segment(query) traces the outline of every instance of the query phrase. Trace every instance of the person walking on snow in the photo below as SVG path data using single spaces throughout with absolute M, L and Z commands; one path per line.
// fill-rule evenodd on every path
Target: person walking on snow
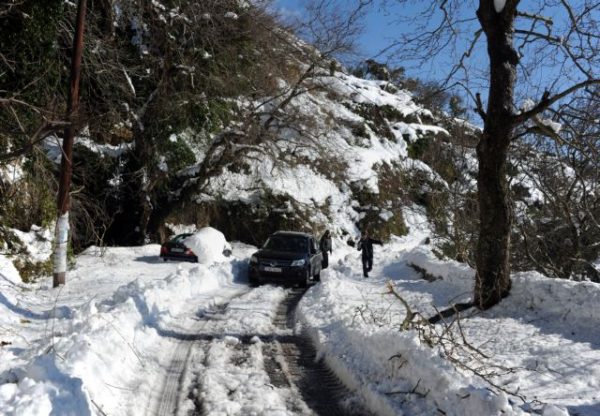
M 362 257 L 363 275 L 366 279 L 368 276 L 368 272 L 372 271 L 373 261 L 373 244 L 383 245 L 382 241 L 375 239 L 369 237 L 368 231 L 364 230 L 362 234 L 357 247 L 359 251 L 362 251 Z
M 329 253 L 332 253 L 332 242 L 330 232 L 329 230 L 326 230 L 320 240 L 319 245 L 323 255 L 322 268 L 325 269 L 328 267 L 328 263 Z

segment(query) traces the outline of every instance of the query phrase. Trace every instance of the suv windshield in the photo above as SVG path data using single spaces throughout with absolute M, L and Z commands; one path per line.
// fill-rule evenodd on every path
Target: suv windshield
M 276 251 L 291 252 L 301 252 L 306 253 L 308 250 L 308 242 L 307 238 L 299 236 L 286 236 L 277 235 L 269 237 L 263 248 Z

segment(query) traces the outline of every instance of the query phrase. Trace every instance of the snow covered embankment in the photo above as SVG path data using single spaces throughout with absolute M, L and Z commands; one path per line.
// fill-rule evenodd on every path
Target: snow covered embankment
M 23 295 L 25 289 L 9 259 L 0 256 L 0 340 L 10 343 L 0 349 L 0 414 L 45 415 L 49 414 L 80 415 L 96 413 L 96 407 L 106 414 L 145 414 L 147 410 L 130 399 L 132 394 L 151 404 L 165 367 L 165 351 L 172 349 L 177 340 L 164 334 L 173 330 L 173 324 L 180 328 L 190 326 L 197 313 L 247 289 L 246 285 L 234 285 L 234 276 L 243 264 L 236 260 L 226 262 L 210 260 L 209 264 L 162 264 L 158 259 L 159 246 L 125 249 L 108 249 L 101 256 L 101 250 L 91 248 L 78 258 L 78 266 L 70 272 L 68 285 L 57 290 L 41 286 Z
M 511 275 L 512 287 L 510 296 L 496 308 L 513 308 L 518 311 L 533 310 L 547 317 L 563 320 L 568 319 L 572 325 L 582 326 L 593 328 L 600 326 L 600 285 L 590 282 L 576 282 L 560 279 L 551 279 L 537 272 L 522 272 Z M 405 256 L 406 261 L 419 267 L 434 276 L 440 277 L 445 281 L 462 286 L 469 291 L 473 284 L 475 271 L 465 264 L 447 260 L 443 261 L 436 258 L 427 247 L 417 247 Z
M 440 355 L 440 350 L 426 346 L 415 331 L 400 331 L 399 326 L 406 313 L 401 304 L 385 294 L 385 282 L 391 279 L 397 289 L 414 309 L 428 316 L 452 303 L 465 301 L 472 296 L 474 271 L 464 264 L 439 260 L 426 245 L 411 246 L 399 239 L 381 250 L 371 279 L 362 279 L 358 255 L 347 247 L 336 247 L 338 262 L 324 274 L 322 286 L 312 288 L 300 305 L 301 322 L 308 328 L 322 356 L 348 385 L 358 390 L 373 410 L 382 415 L 409 414 L 437 414 L 439 408 L 449 415 L 483 415 L 540 413 L 546 415 L 568 415 L 567 408 L 582 406 L 584 415 L 593 415 L 597 400 L 593 388 L 584 381 L 596 379 L 600 373 L 597 326 L 600 322 L 599 298 L 600 288 L 594 284 L 552 280 L 535 273 L 514 274 L 512 294 L 489 312 L 465 312 L 461 322 L 468 340 L 472 345 L 477 346 L 489 357 L 483 361 L 492 368 L 513 368 L 508 374 L 490 373 L 490 380 L 515 395 L 496 390 L 471 372 L 456 368 Z M 411 267 L 411 263 L 439 279 L 428 283 Z M 581 367 L 572 362 L 575 350 L 585 366 Z M 532 403 L 523 403 L 521 396 Z

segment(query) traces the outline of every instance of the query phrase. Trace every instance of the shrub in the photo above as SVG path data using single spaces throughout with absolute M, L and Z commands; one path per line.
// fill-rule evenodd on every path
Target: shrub
M 53 265 L 52 258 L 42 262 L 33 262 L 26 258 L 18 258 L 13 261 L 14 267 L 18 270 L 22 280 L 25 283 L 32 283 L 37 279 L 44 276 L 48 276 L 52 274 L 53 270 Z

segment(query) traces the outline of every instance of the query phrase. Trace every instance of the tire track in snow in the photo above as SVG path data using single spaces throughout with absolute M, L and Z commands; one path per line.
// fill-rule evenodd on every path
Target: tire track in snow
M 265 344 L 263 350 L 265 357 L 265 370 L 268 374 L 272 384 L 276 387 L 291 387 L 297 391 L 300 399 L 317 415 L 328 416 L 366 416 L 371 414 L 357 403 L 357 399 L 325 364 L 322 360 L 316 360 L 316 351 L 307 335 L 291 335 L 278 336 L 271 343 Z M 273 322 L 279 329 L 288 330 L 293 329 L 295 321 L 294 313 L 297 305 L 306 290 L 291 289 L 284 301 L 279 305 L 276 316 Z M 297 406 L 291 402 L 289 411 L 296 412 Z
M 161 335 L 173 337 L 178 340 L 177 345 L 171 356 L 167 374 L 162 387 L 158 405 L 154 414 L 158 416 L 170 416 L 179 414 L 179 405 L 182 399 L 181 395 L 184 390 L 183 382 L 184 382 L 190 356 L 194 348 L 205 348 L 212 339 L 213 335 L 203 335 L 203 330 L 207 325 L 209 320 L 214 318 L 217 315 L 222 315 L 227 307 L 228 303 L 216 305 L 214 309 L 206 311 L 199 317 L 199 321 L 191 329 L 189 333 L 178 333 L 174 331 L 159 331 Z M 201 403 L 196 403 L 197 407 L 201 406 Z
M 170 416 L 178 413 L 179 397 L 180 389 L 184 376 L 191 351 L 195 344 L 192 336 L 190 339 L 183 339 L 178 343 L 176 348 L 172 355 L 170 364 L 167 370 L 167 375 L 165 379 L 156 412 L 157 416 Z

